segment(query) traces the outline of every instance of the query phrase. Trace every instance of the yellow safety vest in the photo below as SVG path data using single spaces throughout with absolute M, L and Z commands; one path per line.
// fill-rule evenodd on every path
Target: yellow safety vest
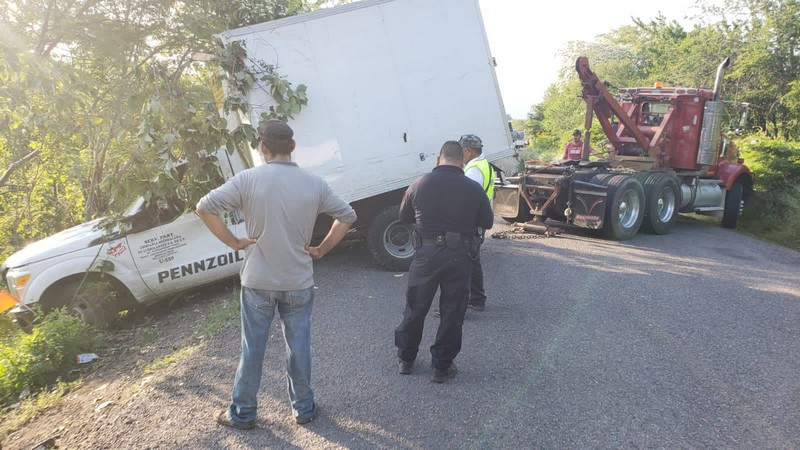
M 489 200 L 493 200 L 494 190 L 494 173 L 488 161 L 485 157 L 478 157 L 469 162 L 464 169 L 465 174 L 470 168 L 475 167 L 479 169 L 483 176 L 483 188 Z

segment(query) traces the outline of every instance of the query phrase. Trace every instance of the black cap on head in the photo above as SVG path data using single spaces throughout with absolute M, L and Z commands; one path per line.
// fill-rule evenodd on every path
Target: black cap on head
M 271 153 L 280 154 L 287 154 L 291 153 L 292 149 L 293 130 L 285 122 L 275 119 L 271 119 L 261 124 L 258 129 L 259 138 L 267 147 Z
M 573 132 L 573 136 L 577 135 L 581 135 L 582 134 L 580 130 L 579 129 L 575 129 Z
M 481 139 L 477 135 L 471 134 L 467 134 L 461 136 L 458 142 L 463 147 L 468 147 L 479 150 L 483 147 Z

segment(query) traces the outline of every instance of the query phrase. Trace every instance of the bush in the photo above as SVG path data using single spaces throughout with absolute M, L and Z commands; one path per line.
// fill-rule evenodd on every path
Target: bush
M 9 315 L 5 314 L 0 314 L 0 343 L 4 343 L 9 342 L 17 336 L 20 332 L 20 328 L 14 323 Z M 6 344 L 0 344 L 1 346 Z
M 760 135 L 754 135 L 736 141 L 741 155 L 755 176 L 755 190 L 753 200 L 746 208 L 741 223 L 742 230 L 764 238 L 800 250 L 800 142 L 784 141 L 766 138 Z
M 97 350 L 99 339 L 95 330 L 87 324 L 63 310 L 57 310 L 44 317 L 41 323 L 35 326 L 30 334 L 20 333 L 10 333 L 10 339 L 4 339 L 0 345 L 0 404 L 14 401 L 25 388 L 33 391 L 51 384 L 75 365 L 75 358 L 78 354 Z
M 767 202 L 765 210 L 779 218 L 786 218 L 798 214 L 792 207 L 796 207 L 797 189 L 800 184 L 800 142 L 785 141 L 769 139 L 759 135 L 755 135 L 739 140 L 737 144 L 741 156 L 745 159 L 745 163 L 755 175 L 757 191 L 764 194 L 761 199 Z

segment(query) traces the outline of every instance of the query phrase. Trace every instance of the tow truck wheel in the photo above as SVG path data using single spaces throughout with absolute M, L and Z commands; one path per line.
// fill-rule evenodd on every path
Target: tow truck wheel
M 607 184 L 609 186 L 603 233 L 608 239 L 621 240 L 630 239 L 636 234 L 642 223 L 644 216 L 645 197 L 642 185 L 636 178 L 622 175 L 617 175 L 608 179 Z
M 394 271 L 407 271 L 413 259 L 414 251 L 412 240 L 412 234 L 413 228 L 409 225 L 400 223 L 398 219 L 399 211 L 399 205 L 393 205 L 382 210 L 373 220 L 369 227 L 367 234 L 367 242 L 370 253 L 377 264 L 386 269 Z
M 731 229 L 735 228 L 742 211 L 743 205 L 743 185 L 739 182 L 735 182 L 732 187 L 731 190 L 726 193 L 723 215 L 721 223 L 722 227 Z
M 670 232 L 677 220 L 678 214 L 678 207 L 681 202 L 681 192 L 675 179 L 667 173 L 656 173 L 648 176 L 644 183 L 645 200 L 644 219 L 642 224 L 642 228 L 649 233 L 658 234 L 666 234 Z

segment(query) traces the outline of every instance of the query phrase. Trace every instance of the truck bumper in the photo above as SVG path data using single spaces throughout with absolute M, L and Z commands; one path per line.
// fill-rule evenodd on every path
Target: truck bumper
M 9 313 L 15 322 L 24 330 L 29 331 L 36 317 L 36 315 L 34 311 L 24 306 L 17 306 L 9 311 Z

